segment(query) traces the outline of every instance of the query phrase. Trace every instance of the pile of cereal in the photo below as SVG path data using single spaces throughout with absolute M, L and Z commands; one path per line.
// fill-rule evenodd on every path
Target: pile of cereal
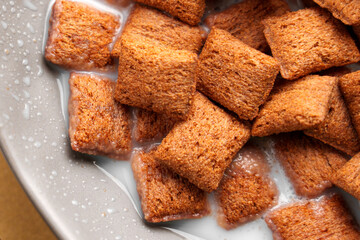
M 48 61 L 70 70 L 69 134 L 73 150 L 87 154 L 104 155 L 118 160 L 131 155 L 131 163 L 145 220 L 149 222 L 162 222 L 190 218 L 200 218 L 211 213 L 207 194 L 214 192 L 217 205 L 217 218 L 220 226 L 228 230 L 261 217 L 265 218 L 276 239 L 360 239 L 360 232 L 340 195 L 324 191 L 336 185 L 360 200 L 360 72 L 353 72 L 345 66 L 360 61 L 360 53 L 353 37 L 360 34 L 360 1 L 326 0 L 303 1 L 311 7 L 292 12 L 285 0 L 244 0 L 220 12 L 205 13 L 206 0 L 137 0 L 124 24 L 116 14 L 97 9 L 85 3 L 69 0 L 56 0 L 53 6 L 45 57 Z M 263 150 L 252 137 L 269 137 L 274 143 L 275 154 L 295 188 L 296 194 L 307 199 L 283 205 L 278 204 L 278 189 L 270 174 L 270 168 Z M 148 145 L 141 150 L 132 151 L 134 143 L 153 143 L 157 138 L 161 143 Z M 118 78 L 116 82 L 103 74 L 113 70 L 118 67 Z M 111 1 L 120 5 L 122 1 Z

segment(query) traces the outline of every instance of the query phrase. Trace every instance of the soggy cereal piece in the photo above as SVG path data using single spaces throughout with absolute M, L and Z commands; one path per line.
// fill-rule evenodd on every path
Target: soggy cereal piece
M 283 132 L 288 132 L 307 129 L 316 126 L 324 121 L 329 111 L 331 95 L 336 84 L 336 77 L 310 75 L 296 81 L 284 81 L 276 85 L 274 89 L 265 103 L 262 107 L 258 115 L 253 124 L 252 131 L 252 136 L 266 136 Z
M 120 159 L 122 154 L 130 152 L 131 148 L 131 136 L 128 110 L 113 99 L 113 93 L 116 83 L 104 77 L 91 74 L 71 73 L 69 81 L 70 87 L 69 110 L 69 133 L 72 149 L 84 153 L 96 155 L 105 155 L 111 158 Z
M 360 1 L 358 0 L 312 0 L 321 6 L 322 8 L 326 8 L 327 9 L 332 13 L 335 18 L 339 19 L 344 23 L 348 25 L 353 25 L 360 24 Z
M 178 174 L 186 178 L 201 189 L 210 192 L 216 189 L 223 175 L 225 170 L 231 162 L 233 158 L 250 137 L 250 132 L 249 127 L 236 119 L 214 104 L 204 96 L 197 92 L 194 97 L 192 105 L 186 120 L 176 123 L 174 127 L 166 137 L 165 137 L 155 153 L 155 158 Z
M 214 27 L 228 31 L 234 36 L 246 44 L 263 52 L 268 50 L 269 47 L 266 41 L 263 31 L 264 27 L 261 21 L 272 16 L 279 16 L 289 11 L 289 6 L 284 0 L 269 0 L 265 1 L 261 0 L 246 0 L 234 5 L 222 12 L 210 14 L 205 20 L 205 22 L 210 28 Z
M 290 179 L 294 187 L 297 194 L 301 196 L 312 197 L 320 195 L 323 191 L 332 186 L 331 181 L 330 182 L 332 175 L 346 163 L 347 159 L 335 149 L 315 139 L 306 136 L 299 132 L 295 133 L 285 134 L 278 135 L 275 139 L 275 150 L 276 156 L 284 168 L 287 175 Z
M 173 16 L 178 18 L 183 21 L 191 25 L 195 25 L 199 24 L 204 13 L 205 9 L 205 0 L 165 0 L 167 1 L 159 0 L 136 0 L 136 2 L 139 2 L 159 9 L 169 13 Z
M 79 70 L 102 69 L 111 64 L 112 60 L 110 56 L 110 45 L 113 41 L 116 34 L 120 26 L 119 17 L 109 13 L 100 11 L 83 3 L 66 0 L 57 0 L 54 4 L 50 21 L 49 35 L 45 49 L 45 57 L 48 61 L 66 68 L 71 68 Z
M 335 173 L 332 179 L 332 182 L 339 187 L 340 187 L 355 197 L 360 200 L 360 180 L 359 176 L 360 172 L 360 153 L 358 153 L 349 161 L 341 168 Z
M 155 9 L 137 4 L 136 4 L 129 17 L 123 31 L 121 36 L 117 41 L 112 51 L 112 55 L 118 57 L 120 53 L 121 43 L 122 39 L 133 38 L 144 38 L 144 41 L 154 42 L 161 45 L 178 50 L 187 50 L 198 53 L 203 44 L 205 36 L 205 32 L 198 26 L 191 26 L 178 20 L 168 16 L 161 12 Z
M 331 240 L 356 240 L 360 239 L 360 233 L 357 224 L 346 207 L 345 204 L 340 195 L 335 195 L 331 196 L 324 196 L 317 200 L 313 200 L 301 201 L 278 208 L 275 209 L 267 215 L 265 220 L 270 229 L 273 231 L 273 236 L 274 240 L 298 240 L 302 239 L 313 240 L 318 240 L 322 239 Z
M 134 132 L 134 136 L 136 141 L 140 142 L 144 142 L 163 137 L 167 135 L 172 128 L 176 122 L 170 118 L 165 115 L 159 114 L 149 111 L 142 109 L 138 109 L 136 112 L 136 119 L 137 119 Z
M 269 176 L 270 169 L 266 161 L 264 154 L 260 148 L 253 144 L 247 143 L 241 150 L 225 172 L 224 176 L 220 183 L 219 187 L 216 193 L 216 199 L 219 206 L 218 211 L 218 221 L 219 225 L 226 229 L 232 229 L 243 223 L 259 218 L 265 211 L 273 206 L 277 203 L 278 191 L 276 186 Z
M 336 85 L 330 98 L 330 107 L 329 112 L 326 117 L 324 121 L 320 124 L 312 128 L 304 130 L 305 134 L 320 140 L 346 153 L 351 156 L 355 154 L 360 151 L 360 141 L 357 133 L 353 125 L 344 100 L 339 89 L 338 85 Z
M 205 193 L 194 185 L 190 183 L 187 179 L 181 177 L 164 166 L 155 161 L 152 153 L 136 152 L 132 159 L 132 167 L 137 186 L 137 190 L 140 197 L 142 210 L 143 211 L 145 220 L 149 222 L 163 222 L 175 220 L 194 218 L 200 218 L 210 213 L 210 211 Z
M 336 172 L 332 178 L 332 183 L 343 189 L 355 197 L 359 200 L 360 200 L 360 153 L 358 153 L 349 161 L 341 168 Z
M 279 65 L 275 59 L 248 46 L 224 30 L 213 28 L 199 57 L 197 72 L 197 86 L 198 90 L 230 110 L 235 112 L 241 119 L 252 120 L 258 114 L 259 106 L 264 103 L 272 88 L 276 77 L 279 71 Z
M 190 107 L 192 98 L 195 92 L 196 88 L 195 72 L 197 63 L 197 54 L 183 50 L 177 50 L 156 46 L 144 41 L 127 39 L 122 42 L 119 60 L 118 79 L 115 94 L 114 96 L 120 103 L 149 110 L 157 113 L 164 114 L 173 119 L 184 119 Z
M 360 71 L 357 71 L 343 76 L 339 81 L 340 85 L 340 88 L 342 92 L 347 106 L 355 128 L 357 131 L 359 137 L 360 135 L 360 82 Z
M 263 21 L 265 27 L 264 34 L 270 46 L 273 56 L 280 62 L 280 71 L 283 78 L 290 80 L 296 79 L 303 76 L 335 66 L 342 66 L 360 61 L 360 54 L 353 40 L 344 25 L 325 10 L 318 8 L 309 8 L 285 14 L 279 17 L 272 17 Z

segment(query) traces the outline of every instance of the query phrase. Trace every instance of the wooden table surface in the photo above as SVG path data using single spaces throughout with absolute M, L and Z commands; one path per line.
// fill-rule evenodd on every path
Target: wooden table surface
M 24 239 L 29 240 L 52 240 L 57 239 L 32 204 L 12 173 L 7 163 L 0 152 L 0 240 L 20 240 Z

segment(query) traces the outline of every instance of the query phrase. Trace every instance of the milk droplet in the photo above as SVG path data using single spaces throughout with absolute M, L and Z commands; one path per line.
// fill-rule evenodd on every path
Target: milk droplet
M 78 201 L 74 200 L 73 199 L 71 203 L 76 206 L 79 204 Z
M 30 86 L 31 82 L 31 81 L 30 77 L 27 76 L 23 78 L 23 82 L 24 82 L 26 86 Z
M 38 7 L 37 9 L 36 5 L 33 4 L 35 3 L 33 3 L 29 0 L 23 0 L 23 3 L 25 7 L 33 11 L 37 11 Z
M 34 145 L 36 148 L 40 148 L 41 147 L 41 143 L 38 141 L 37 140 L 34 144 Z
M 30 31 L 31 33 L 35 33 L 35 30 L 33 26 L 29 23 L 28 22 L 26 26 Z
M 6 22 L 2 21 L 0 21 L 0 23 L 4 30 L 5 29 L 6 30 L 8 26 L 8 24 Z
M 107 208 L 107 212 L 110 214 L 113 214 L 119 212 L 115 209 L 110 208 L 108 210 Z
M 28 104 L 27 103 L 24 105 L 24 109 L 22 110 L 22 114 L 24 118 L 28 120 L 29 118 L 30 120 L 30 108 Z
M 23 47 L 24 43 L 24 41 L 20 39 L 16 41 L 18 42 L 17 43 L 19 47 Z

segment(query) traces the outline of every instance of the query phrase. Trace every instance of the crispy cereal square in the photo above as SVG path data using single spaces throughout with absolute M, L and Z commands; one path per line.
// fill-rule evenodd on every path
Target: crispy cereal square
M 267 51 L 269 47 L 264 35 L 264 27 L 261 21 L 272 16 L 279 16 L 284 14 L 290 10 L 288 4 L 282 0 L 269 0 L 265 1 L 261 0 L 246 0 L 233 5 L 222 12 L 210 14 L 205 20 L 205 22 L 210 28 L 214 27 L 228 31 L 234 36 L 251 47 L 263 52 Z
M 239 225 L 255 219 L 261 217 L 262 214 L 277 203 L 278 191 L 276 186 L 269 176 L 270 169 L 266 161 L 264 153 L 259 147 L 252 143 L 247 143 L 241 150 L 225 172 L 224 176 L 220 183 L 219 187 L 216 192 L 216 198 L 218 205 L 218 221 L 219 225 L 226 229 L 231 229 L 236 227 Z
M 49 35 L 45 49 L 45 57 L 48 61 L 66 68 L 72 68 L 78 70 L 103 69 L 113 63 L 110 54 L 110 45 L 113 41 L 120 27 L 119 17 L 110 13 L 101 11 L 80 2 L 76 2 L 69 0 L 57 0 L 54 4 L 50 21 Z
M 266 136 L 283 132 L 289 132 L 307 129 L 316 126 L 324 121 L 329 111 L 330 103 L 330 97 L 336 84 L 336 77 L 310 75 L 296 81 L 283 81 L 274 88 L 267 101 L 262 107 L 252 126 L 252 136 Z
M 332 179 L 332 182 L 336 185 L 340 187 L 355 197 L 359 200 L 360 200 L 360 153 L 358 153 L 340 169 L 335 173 Z
M 301 240 L 299 239 L 314 240 L 324 239 L 329 240 L 356 240 L 360 239 L 360 234 L 356 222 L 347 209 L 343 200 L 339 195 L 334 195 L 332 196 L 324 196 L 317 200 L 313 200 L 301 201 L 278 208 L 272 211 L 265 219 L 269 227 L 273 232 L 274 240 Z
M 190 108 L 191 102 L 196 89 L 196 83 L 195 74 L 197 62 L 197 54 L 184 50 L 175 50 L 154 45 L 145 41 L 127 39 L 122 41 L 122 45 L 119 59 L 118 78 L 115 94 L 115 99 L 124 104 L 141 108 L 158 113 L 163 114 L 175 119 L 184 119 Z
M 275 59 L 248 46 L 224 30 L 213 28 L 199 57 L 197 72 L 197 89 L 207 96 L 230 110 L 236 112 L 240 119 L 251 120 L 258 114 L 259 106 L 264 103 L 272 88 L 276 77 L 279 71 L 279 65 Z
M 159 9 L 169 13 L 174 16 L 187 23 L 191 25 L 195 25 L 199 24 L 204 13 L 205 9 L 205 0 L 165 0 L 167 1 L 159 0 L 136 0 L 136 2 L 139 2 Z
M 332 175 L 346 163 L 347 159 L 339 152 L 335 149 L 315 139 L 306 136 L 299 132 L 294 133 L 277 135 L 275 139 L 275 150 L 276 156 L 284 168 L 287 175 L 291 181 L 297 194 L 301 196 L 312 197 L 316 197 L 332 186 L 331 181 Z
M 132 159 L 132 168 L 137 185 L 137 189 L 140 197 L 142 210 L 143 211 L 145 220 L 149 222 L 164 222 L 168 221 L 192 218 L 200 218 L 210 213 L 205 192 L 204 192 L 191 183 L 186 179 L 181 177 L 164 166 L 155 161 L 153 157 L 153 152 L 151 151 L 150 153 L 136 152 Z
M 353 40 L 344 25 L 325 10 L 318 8 L 309 8 L 286 14 L 279 17 L 275 17 L 269 18 L 263 21 L 265 27 L 264 34 L 270 46 L 273 56 L 280 62 L 280 71 L 283 78 L 291 80 L 319 71 L 336 66 L 342 66 L 360 61 L 360 54 Z
M 198 26 L 190 26 L 187 24 L 168 16 L 161 12 L 155 9 L 137 4 L 136 4 L 131 13 L 127 21 L 120 38 L 119 37 L 112 51 L 112 55 L 118 57 L 120 53 L 121 43 L 122 39 L 131 38 L 143 38 L 150 42 L 178 50 L 188 50 L 198 54 L 205 40 L 205 32 Z
M 130 117 L 127 109 L 113 99 L 113 93 L 115 86 L 115 82 L 100 75 L 76 73 L 71 73 L 69 81 L 70 87 L 69 110 L 69 133 L 72 149 L 84 153 L 96 155 L 105 155 L 112 158 L 121 159 L 123 154 L 130 152 L 131 148 L 131 144 Z
M 320 140 L 346 153 L 351 156 L 355 154 L 360 151 L 360 141 L 357 133 L 355 129 L 352 124 L 350 115 L 348 112 L 346 105 L 339 88 L 338 85 L 336 85 L 330 98 L 330 107 L 329 112 L 324 121 L 320 124 L 312 128 L 304 130 L 305 134 Z
M 173 127 L 176 121 L 162 114 L 158 114 L 153 112 L 142 109 L 137 109 L 136 114 L 136 123 L 134 131 L 134 137 L 137 142 L 143 142 L 150 141 L 156 139 L 162 138 L 162 137 L 166 136 Z
M 359 137 L 360 135 L 360 71 L 358 71 L 342 76 L 339 81 L 341 90 L 345 100 L 347 106 L 355 128 L 357 131 Z
M 326 8 L 327 9 L 332 13 L 335 18 L 339 19 L 344 23 L 348 25 L 353 25 L 360 24 L 360 1 L 358 0 L 312 0 L 321 6 L 322 8 Z
M 197 92 L 194 97 L 192 105 L 186 120 L 177 123 L 167 136 L 165 137 L 155 153 L 155 158 L 162 163 L 200 188 L 208 192 L 215 190 L 218 186 L 225 170 L 231 162 L 235 155 L 247 141 L 250 136 L 250 132 L 249 127 L 214 104 L 204 96 Z

